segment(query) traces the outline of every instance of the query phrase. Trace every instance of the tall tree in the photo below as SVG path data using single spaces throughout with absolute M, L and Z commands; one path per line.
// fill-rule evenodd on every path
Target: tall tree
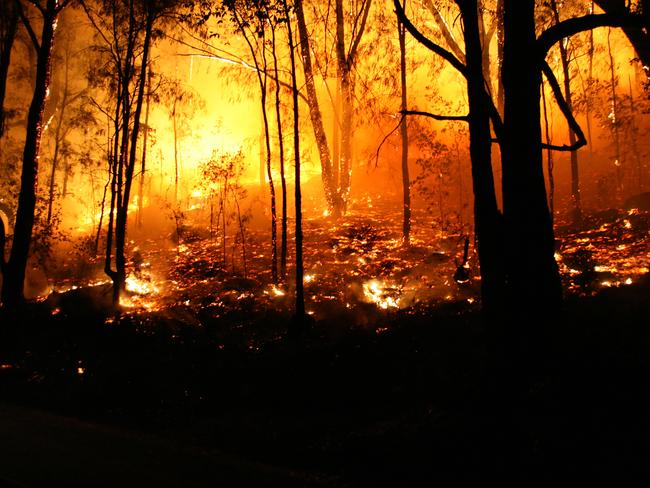
M 174 5 L 173 0 L 103 0 L 97 9 L 91 8 L 87 3 L 83 3 L 87 15 L 103 44 L 108 57 L 107 85 L 113 89 L 113 142 L 109 164 L 109 175 L 111 194 L 108 222 L 104 270 L 113 282 L 113 301 L 117 305 L 125 288 L 126 276 L 126 239 L 129 204 L 137 157 L 137 148 L 140 131 L 140 120 L 145 96 L 145 87 L 148 76 L 150 51 L 154 36 L 154 25 L 164 17 Z
M 260 103 L 264 129 L 264 135 L 266 162 L 266 176 L 268 181 L 271 201 L 271 269 L 273 282 L 278 283 L 277 229 L 277 216 L 276 195 L 272 169 L 272 160 L 270 136 L 270 127 L 267 109 L 268 83 L 268 72 L 270 67 L 267 57 L 267 45 L 268 29 L 275 29 L 276 25 L 273 18 L 274 14 L 269 3 L 259 2 L 255 0 L 229 0 L 225 3 L 231 13 L 234 22 L 245 41 L 251 55 L 257 76 L 260 92 Z
M 498 316 L 502 307 L 505 282 L 502 252 L 502 218 L 498 208 L 491 159 L 491 120 L 499 136 L 501 124 L 498 112 L 486 90 L 483 66 L 483 56 L 479 26 L 477 0 L 456 0 L 464 22 L 465 64 L 452 52 L 445 49 L 425 36 L 409 21 L 399 0 L 393 0 L 399 18 L 409 32 L 416 40 L 441 57 L 465 77 L 467 84 L 469 112 L 466 116 L 443 116 L 427 113 L 406 111 L 407 114 L 426 115 L 439 120 L 460 120 L 469 123 L 470 147 L 474 201 L 474 217 L 481 274 L 481 289 L 483 308 L 486 316 L 493 317 Z
M 580 223 L 582 219 L 582 209 L 580 192 L 579 173 L 579 162 L 577 149 L 570 152 L 571 186 L 571 201 L 572 207 L 571 216 L 574 224 Z M 570 62 L 568 48 L 569 44 L 568 39 L 562 39 L 559 45 L 560 59 L 562 70 L 564 90 L 564 97 L 569 110 L 573 111 Z M 550 6 L 555 24 L 560 24 L 560 10 L 556 0 L 550 0 Z M 573 130 L 569 129 L 569 143 L 572 147 L 576 142 L 576 136 Z
M 405 116 L 402 116 L 400 124 L 401 146 L 401 162 L 402 178 L 403 200 L 403 221 L 402 230 L 403 242 L 407 247 L 410 243 L 411 219 L 411 205 L 410 182 L 408 158 L 408 146 L 409 142 L 407 121 Z M 408 110 L 407 93 L 406 49 L 406 29 L 400 21 L 398 16 L 397 23 L 398 36 L 400 55 L 400 81 L 401 103 L 401 112 Z
M 24 286 L 25 276 L 35 218 L 36 198 L 36 187 L 38 179 L 40 148 L 44 112 L 49 86 L 52 55 L 57 18 L 63 9 L 68 6 L 70 0 L 59 1 L 55 0 L 36 1 L 28 2 L 30 8 L 36 10 L 41 15 L 42 25 L 40 39 L 34 30 L 22 3 L 17 0 L 16 7 L 37 53 L 36 75 L 32 100 L 29 108 L 22 164 L 20 190 L 12 245 L 8 261 L 3 264 L 3 281 L 1 295 L 3 306 L 9 309 L 16 309 L 24 299 Z
M 19 23 L 19 6 L 15 1 L 7 0 L 0 5 L 0 139 L 4 135 L 5 127 L 5 116 L 4 103 L 5 97 L 12 50 Z

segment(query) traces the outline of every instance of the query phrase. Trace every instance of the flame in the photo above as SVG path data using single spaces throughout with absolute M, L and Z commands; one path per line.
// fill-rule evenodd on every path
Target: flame
M 372 280 L 363 284 L 363 290 L 365 298 L 369 301 L 376 304 L 380 308 L 385 310 L 389 308 L 398 308 L 399 298 L 395 298 L 387 293 L 385 289 L 385 285 L 376 280 Z
M 133 275 L 129 275 L 126 279 L 126 290 L 132 293 L 139 295 L 147 295 L 159 292 L 158 288 L 152 282 L 140 279 Z

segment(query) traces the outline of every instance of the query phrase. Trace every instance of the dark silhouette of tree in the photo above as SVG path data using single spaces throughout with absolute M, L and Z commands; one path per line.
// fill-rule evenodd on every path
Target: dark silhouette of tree
M 406 246 L 410 245 L 411 214 L 411 205 L 410 182 L 408 159 L 408 146 L 409 142 L 407 120 L 403 115 L 400 124 L 401 146 L 401 163 L 402 177 L 403 199 L 403 218 L 402 233 L 403 241 Z M 400 55 L 400 77 L 401 111 L 407 110 L 407 82 L 406 59 L 406 29 L 400 21 L 398 16 L 397 26 Z
M 562 302 L 562 292 L 559 273 L 554 257 L 554 233 L 547 203 L 542 164 L 542 148 L 547 147 L 563 151 L 575 151 L 587 142 L 563 96 L 557 80 L 545 60 L 548 51 L 556 43 L 581 32 L 603 26 L 618 27 L 643 25 L 643 16 L 625 10 L 611 14 L 589 14 L 564 20 L 544 30 L 536 37 L 535 0 L 504 0 L 504 60 L 501 74 L 504 85 L 505 111 L 502 144 L 503 190 L 505 229 L 506 273 L 509 292 L 508 297 L 516 316 L 530 316 L 531 310 L 537 311 L 539 318 L 552 315 L 559 310 Z M 542 145 L 540 103 L 542 73 L 548 79 L 559 107 L 576 137 L 575 145 Z
M 430 114 L 407 111 L 406 114 L 428 115 L 441 120 L 463 120 L 469 124 L 470 144 L 470 155 L 472 163 L 472 177 L 474 197 L 474 217 L 482 279 L 481 286 L 483 309 L 488 316 L 495 316 L 501 312 L 505 281 L 502 251 L 502 229 L 501 214 L 498 209 L 491 160 L 491 150 L 492 138 L 490 128 L 490 119 L 498 128 L 502 122 L 487 92 L 483 72 L 483 54 L 481 48 L 478 15 L 478 4 L 476 0 L 460 0 L 456 2 L 461 12 L 464 22 L 465 51 L 466 64 L 462 63 L 454 54 L 428 39 L 409 21 L 400 3 L 395 0 L 397 14 L 409 32 L 421 43 L 447 61 L 465 77 L 467 81 L 469 112 L 467 116 L 436 116 Z
M 294 329 L 289 332 L 295 335 L 301 335 L 306 325 L 306 319 L 304 297 L 304 274 L 303 251 L 302 208 L 301 179 L 300 143 L 299 122 L 299 105 L 298 100 L 299 90 L 297 80 L 297 69 L 295 52 L 297 48 L 291 18 L 291 7 L 286 0 L 281 0 L 287 21 L 286 25 L 287 43 L 289 48 L 292 94 L 293 116 L 293 132 L 295 167 L 295 183 L 294 193 L 295 203 L 295 306 Z M 298 10 L 301 0 L 296 0 L 293 9 L 298 19 Z M 302 42 L 302 33 L 299 33 L 299 42 Z M 297 20 L 298 26 L 301 20 Z
M 88 3 L 83 4 L 87 15 L 103 44 L 103 48 L 108 60 L 104 74 L 113 94 L 113 141 L 109 164 L 111 198 L 110 199 L 104 270 L 113 282 L 113 302 L 117 305 L 124 289 L 127 274 L 125 249 L 129 203 L 137 157 L 137 148 L 140 131 L 140 119 L 144 102 L 146 81 L 148 77 L 150 51 L 155 32 L 154 27 L 175 5 L 174 1 L 132 0 L 104 0 L 94 9 Z
M 260 2 L 256 0 L 229 0 L 224 3 L 230 12 L 233 20 L 249 49 L 257 75 L 261 97 L 260 101 L 263 119 L 267 177 L 268 181 L 271 201 L 271 256 L 272 260 L 271 267 L 273 283 L 278 283 L 277 229 L 277 219 L 276 194 L 272 171 L 272 160 L 270 136 L 270 127 L 267 110 L 268 78 L 269 63 L 267 57 L 267 38 L 269 29 L 273 30 L 276 26 L 275 18 L 277 14 L 273 11 L 273 6 L 268 2 Z
M 347 11 L 342 0 L 334 0 L 334 13 L 335 29 L 333 49 L 336 55 L 337 95 L 333 101 L 335 117 L 340 113 L 340 120 L 335 121 L 334 140 L 334 160 L 327 138 L 322 119 L 321 109 L 314 82 L 313 43 L 307 27 L 303 2 L 300 0 L 295 2 L 295 8 L 305 82 L 312 126 L 319 153 L 324 191 L 329 212 L 336 217 L 345 213 L 350 192 L 352 165 L 352 141 L 354 106 L 354 70 L 357 60 L 360 43 L 365 31 L 372 0 L 364 0 L 354 4 L 352 11 Z M 338 151 L 338 127 L 340 123 L 340 151 Z M 349 36 L 345 31 L 349 24 Z
M 287 187 L 285 171 L 285 159 L 283 127 L 281 109 L 281 89 L 278 58 L 278 40 L 276 34 L 281 25 L 289 21 L 286 17 L 286 8 L 282 7 L 283 13 L 275 12 L 274 16 L 267 7 L 267 15 L 270 21 L 271 39 L 271 50 L 273 61 L 273 69 L 275 89 L 275 103 L 276 121 L 278 140 L 278 149 L 282 197 L 281 208 L 281 244 L 280 267 L 280 277 L 283 281 L 286 280 L 287 257 L 287 233 L 288 229 L 287 200 Z
M 42 28 L 40 38 L 33 29 L 24 5 L 17 0 L 16 7 L 37 53 L 37 61 L 33 95 L 28 114 L 26 133 L 22 164 L 20 190 L 12 244 L 9 259 L 3 266 L 3 282 L 1 294 L 3 306 L 9 309 L 15 309 L 24 299 L 24 280 L 34 224 L 36 204 L 36 186 L 37 182 L 44 110 L 49 86 L 53 44 L 57 19 L 62 10 L 68 6 L 69 0 L 62 1 L 52 0 L 27 2 L 30 8 L 36 10 L 42 18 Z
M 19 23 L 19 17 L 18 4 L 12 0 L 6 0 L 0 6 L 0 139 L 4 135 L 5 127 L 5 118 L 4 103 L 6 92 L 7 82 L 12 50 Z

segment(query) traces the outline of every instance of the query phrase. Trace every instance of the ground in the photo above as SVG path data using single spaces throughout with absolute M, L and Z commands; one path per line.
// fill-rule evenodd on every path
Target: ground
M 565 309 L 548 328 L 539 361 L 526 370 L 509 368 L 494 355 L 471 288 L 450 283 L 454 294 L 401 307 L 370 297 L 350 303 L 344 300 L 358 292 L 346 287 L 342 298 L 316 310 L 311 328 L 298 343 L 285 336 L 291 318 L 289 306 L 264 306 L 287 297 L 270 295 L 267 285 L 246 281 L 251 287 L 247 294 L 212 294 L 209 302 L 194 294 L 169 300 L 169 305 L 115 315 L 101 305 L 107 285 L 77 288 L 31 304 L 18 321 L 4 316 L 0 346 L 1 480 L 21 486 L 41 486 L 46 472 L 50 484 L 86 485 L 95 473 L 95 486 L 142 486 L 141 480 L 159 480 L 163 486 L 212 486 L 218 482 L 237 485 L 416 486 L 443 479 L 557 479 L 561 477 L 623 479 L 649 474 L 650 390 L 649 274 L 641 269 L 647 265 L 647 222 L 635 213 L 599 217 L 589 229 L 568 233 L 559 251 L 567 290 Z M 383 240 L 366 238 L 373 230 L 338 241 L 352 249 L 350 262 L 369 255 Z M 453 271 L 453 267 L 431 248 L 413 258 L 418 263 Z M 353 248 L 363 241 L 378 243 L 360 251 Z M 400 274 L 390 267 L 382 283 Z M 376 261 L 384 262 L 392 256 L 379 253 Z M 400 301 L 399 287 L 388 295 Z M 605 243 L 608 228 L 614 237 Z M 640 229 L 633 240 L 629 230 Z

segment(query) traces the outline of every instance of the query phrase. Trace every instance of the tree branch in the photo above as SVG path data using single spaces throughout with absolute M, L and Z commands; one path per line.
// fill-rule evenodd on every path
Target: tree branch
M 36 35 L 28 19 L 24 13 L 21 2 L 19 0 L 15 0 L 16 2 L 18 13 L 25 28 L 37 52 L 40 51 L 40 44 Z
M 366 0 L 363 6 L 361 22 L 359 25 L 358 22 L 358 17 L 355 21 L 355 27 L 358 25 L 358 32 L 356 32 L 353 42 L 348 53 L 347 60 L 349 66 L 352 66 L 354 63 L 354 59 L 364 31 L 368 16 L 372 0 Z
M 561 111 L 565 117 L 571 131 L 576 135 L 577 139 L 575 143 L 571 145 L 562 145 L 542 144 L 542 148 L 552 150 L 570 152 L 575 151 L 587 144 L 585 136 L 569 107 L 563 94 L 556 77 L 548 63 L 545 60 L 542 64 L 542 71 L 546 77 L 553 92 L 555 98 Z
M 537 52 L 543 60 L 552 46 L 563 39 L 570 37 L 578 33 L 599 27 L 603 27 L 607 26 L 612 27 L 644 27 L 643 16 L 626 12 L 618 13 L 590 14 L 579 17 L 568 19 L 554 25 L 545 30 L 537 39 Z
M 454 54 L 435 43 L 422 34 L 410 21 L 407 17 L 399 0 L 393 0 L 396 13 L 400 21 L 414 38 L 430 50 L 440 56 L 447 61 L 465 77 L 467 77 L 467 71 L 465 66 Z
M 430 113 L 431 112 L 412 110 L 402 110 L 398 112 L 404 116 L 411 115 L 424 116 L 439 121 L 468 121 L 470 116 L 466 115 L 442 115 Z
M 431 0 L 424 0 L 423 2 L 425 6 L 430 12 L 432 14 L 440 32 L 445 40 L 448 46 L 456 57 L 463 63 L 465 63 L 465 54 L 460 48 L 449 26 L 436 7 Z

